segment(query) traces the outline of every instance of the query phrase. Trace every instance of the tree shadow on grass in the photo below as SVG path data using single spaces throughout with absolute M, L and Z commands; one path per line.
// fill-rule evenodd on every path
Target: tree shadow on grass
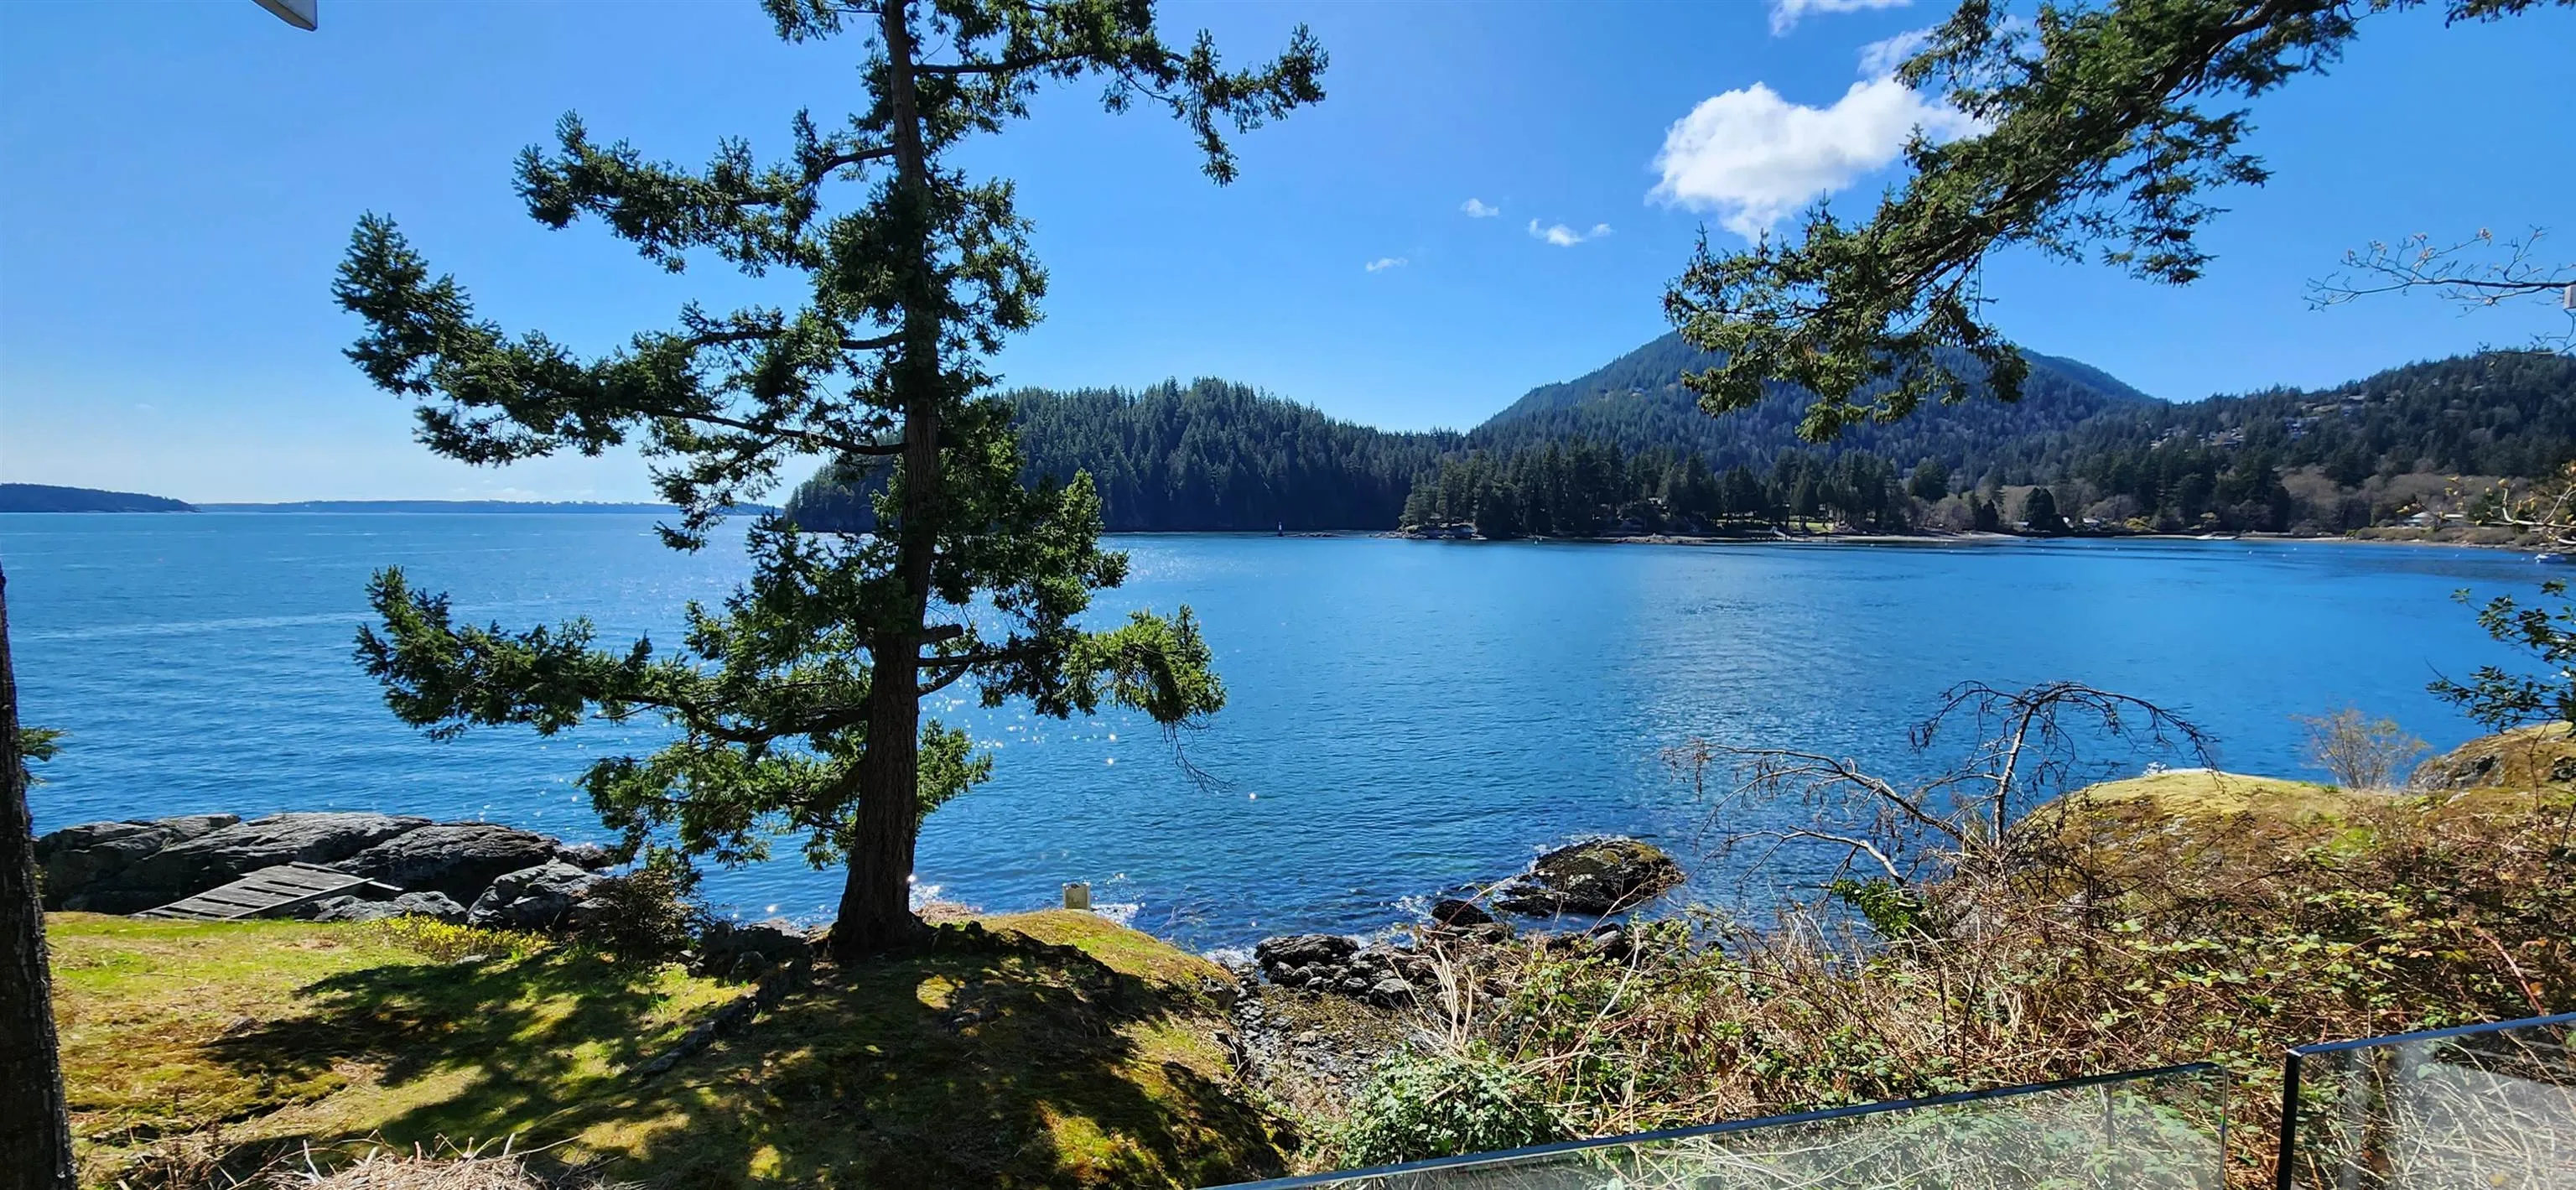
M 391 1116 L 381 1130 L 395 1142 L 504 1135 L 541 1120 L 565 1102 L 651 1056 L 647 1049 L 689 1023 L 677 1013 L 661 1013 L 669 988 L 662 972 L 647 966 L 619 963 L 599 954 L 563 949 L 508 963 L 381 966 L 335 975 L 300 989 L 300 1012 L 218 1039 L 208 1047 L 212 1057 L 254 1077 L 293 1077 L 353 1062 L 374 1067 L 374 1090 Z
M 368 1127 L 397 1145 L 518 1133 L 524 1144 L 567 1143 L 566 1159 L 600 1162 L 603 1175 L 658 1186 L 1198 1186 L 1284 1173 L 1277 1124 L 1226 1085 L 1226 1060 L 1212 1033 L 1225 1026 L 1222 1006 L 1195 979 L 1165 971 L 1131 974 L 1080 950 L 1012 931 L 944 926 L 916 953 L 827 969 L 749 1026 L 657 1077 L 634 1074 L 692 1020 L 658 1028 L 647 1023 L 660 999 L 652 974 L 575 955 L 490 967 L 391 968 L 352 973 L 313 986 L 311 1012 L 223 1042 L 226 1060 L 273 1070 L 354 1058 L 379 1064 L 391 1111 Z

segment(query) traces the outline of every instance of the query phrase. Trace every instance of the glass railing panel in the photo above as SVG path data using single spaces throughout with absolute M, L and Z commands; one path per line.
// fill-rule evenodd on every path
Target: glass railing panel
M 2279 1186 L 2284 1190 L 2565 1190 L 2576 1185 L 2576 1042 L 2576 1014 L 2309 1047 L 2293 1051 L 2285 1077 L 2285 1133 Z
M 2217 1068 L 2202 1065 L 2046 1085 L 1791 1116 L 1259 1184 L 1263 1187 L 1351 1190 L 2112 1190 L 2220 1190 L 2223 1177 L 2223 1081 Z

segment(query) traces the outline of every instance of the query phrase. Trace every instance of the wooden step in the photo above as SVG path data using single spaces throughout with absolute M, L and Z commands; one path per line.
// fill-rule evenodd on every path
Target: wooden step
M 278 915 L 330 896 L 372 892 L 385 896 L 397 895 L 402 889 L 351 874 L 305 863 L 291 863 L 258 870 L 224 885 L 135 915 L 140 917 L 191 920 L 233 920 Z

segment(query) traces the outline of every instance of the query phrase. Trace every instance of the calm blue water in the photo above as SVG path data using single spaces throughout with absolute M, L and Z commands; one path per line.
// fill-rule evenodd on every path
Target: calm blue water
M 1905 771 L 1904 730 L 1953 682 L 2073 679 L 2180 705 L 2221 739 L 2219 760 L 2242 771 L 2301 772 L 2298 715 L 2356 704 L 2447 748 L 2475 731 L 2422 689 L 2437 668 L 2454 673 L 2511 656 L 2481 636 L 2453 590 L 2529 593 L 2539 568 L 2512 553 L 2320 543 L 2019 543 L 1941 547 L 1796 546 L 1650 547 L 1186 536 L 1125 538 L 1134 576 L 1101 610 L 1193 604 L 1205 622 L 1233 701 L 1211 727 L 1182 741 L 1216 786 L 1188 781 L 1151 725 L 1116 717 L 1070 724 L 958 704 L 937 713 L 973 727 L 998 755 L 997 780 L 932 816 L 922 839 L 918 879 L 947 897 L 998 910 L 1050 904 L 1063 880 L 1086 879 L 1145 928 L 1207 947 L 1294 929 L 1375 930 L 1421 893 L 1518 869 L 1537 846 L 1585 831 L 1636 832 L 1686 849 L 1703 817 L 1656 755 L 1694 732 L 1736 742 L 1793 742 Z M 199 515 L 0 516 L 24 718 L 72 733 L 32 797 L 40 830 L 92 819 L 213 811 L 361 808 L 505 821 L 579 838 L 601 835 L 573 779 L 592 756 L 652 744 L 648 729 L 584 729 L 546 740 L 506 731 L 435 743 L 396 723 L 348 655 L 371 569 L 400 563 L 420 586 L 452 592 L 460 615 L 515 625 L 588 613 L 611 641 L 642 632 L 670 642 L 684 600 L 720 598 L 743 569 L 739 549 L 680 556 L 659 546 L 647 517 L 596 515 Z M 835 901 L 839 880 L 789 859 L 710 878 L 709 893 L 742 912 L 816 915 Z

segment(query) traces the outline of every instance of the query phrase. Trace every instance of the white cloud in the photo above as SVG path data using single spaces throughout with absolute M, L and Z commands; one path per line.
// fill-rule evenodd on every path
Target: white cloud
M 1666 203 L 1717 213 L 1722 226 L 1751 240 L 1815 198 L 1849 187 L 1859 178 L 1893 163 L 1916 127 L 1938 140 L 1982 132 L 1980 123 L 1946 105 L 1931 102 L 1889 77 L 1855 83 L 1843 97 L 1823 109 L 1788 102 L 1762 82 L 1708 98 L 1671 126 L 1654 163 L 1662 178 L 1649 195 Z
M 1365 272 L 1374 273 L 1388 269 L 1405 266 L 1409 263 L 1408 258 L 1398 257 L 1382 257 L 1364 264 Z
M 1791 31 L 1802 17 L 1810 13 L 1844 13 L 1907 6 L 1912 0 L 1770 0 L 1770 28 L 1773 36 L 1782 36 Z
M 1581 231 L 1562 223 L 1543 226 L 1537 219 L 1531 219 L 1528 224 L 1529 235 L 1560 247 L 1570 247 L 1588 240 L 1611 234 L 1612 228 L 1607 223 L 1596 223 L 1587 231 Z
M 1463 203 L 1460 209 L 1469 217 L 1478 219 L 1495 217 L 1502 213 L 1499 207 L 1486 204 L 1477 198 L 1471 197 Z
M 1900 33 L 1885 39 L 1865 44 L 1859 51 L 1861 72 L 1865 77 L 1880 78 L 1892 75 L 1899 66 L 1929 43 L 1934 30 L 1927 27 Z

